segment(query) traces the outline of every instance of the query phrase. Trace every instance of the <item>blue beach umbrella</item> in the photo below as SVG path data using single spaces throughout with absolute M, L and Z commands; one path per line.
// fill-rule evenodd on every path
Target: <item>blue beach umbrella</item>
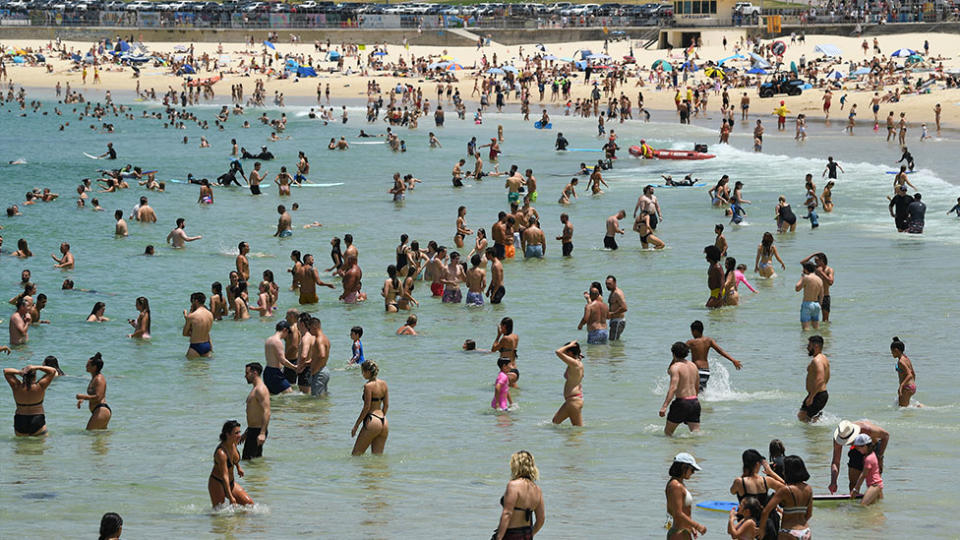
M 663 71 L 672 71 L 673 67 L 670 63 L 662 59 L 657 59 L 659 60 L 654 61 L 652 65 L 651 64 L 651 69 L 656 69 L 662 66 Z
M 908 57 L 916 54 L 916 51 L 912 50 L 908 48 L 901 48 L 891 53 L 891 57 Z
M 497 68 L 492 68 L 486 71 L 487 74 L 501 74 L 501 75 L 505 73 L 503 69 Z
M 837 47 L 833 45 L 829 44 L 820 44 L 815 47 L 815 52 L 818 52 L 830 57 L 837 57 L 842 56 L 842 51 Z
M 553 55 L 547 55 L 543 57 L 543 60 L 552 61 L 559 60 L 559 58 Z
M 766 70 L 758 66 L 754 66 L 746 72 L 749 74 L 767 74 Z
M 746 57 L 740 54 L 734 54 L 736 55 L 729 56 L 718 61 L 718 65 L 722 65 L 725 62 L 732 59 L 745 59 Z
M 275 45 L 268 41 L 264 41 L 263 44 L 265 47 L 269 47 L 271 49 L 276 49 Z
M 382 51 L 378 51 L 371 54 L 374 56 L 383 56 L 387 55 L 387 53 Z
M 861 67 L 851 73 L 851 76 L 857 76 L 866 75 L 870 73 L 871 71 L 870 69 L 865 67 Z
M 451 62 L 447 61 L 442 61 L 444 62 L 433 63 L 428 65 L 427 67 L 431 70 L 439 68 L 444 68 L 451 64 Z
M 825 77 L 829 79 L 840 80 L 846 77 L 842 72 L 835 70 L 831 72 Z
M 507 65 L 508 66 L 501 66 L 501 69 L 506 72 L 510 72 L 515 73 L 519 72 L 519 71 L 516 67 Z

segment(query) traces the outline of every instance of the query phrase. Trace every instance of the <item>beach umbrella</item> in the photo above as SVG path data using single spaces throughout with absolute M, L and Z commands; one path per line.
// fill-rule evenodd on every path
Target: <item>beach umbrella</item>
M 659 60 L 654 61 L 652 65 L 651 64 L 651 69 L 656 69 L 659 67 L 666 71 L 672 71 L 673 67 L 670 63 L 662 59 L 657 59 Z
M 829 79 L 840 80 L 846 77 L 842 72 L 835 70 L 831 72 L 825 77 Z
M 559 60 L 559 58 L 553 55 L 547 55 L 542 58 L 543 60 L 552 61 Z
M 710 67 L 703 69 L 706 76 L 714 78 L 719 78 L 721 79 L 725 77 L 725 74 L 723 70 L 717 67 Z
M 434 63 L 428 65 L 428 69 L 433 70 L 439 68 L 444 68 L 451 64 L 451 62 L 445 61 L 442 62 Z
M 586 57 L 587 60 L 600 60 L 612 58 L 608 55 L 600 53 L 595 53 L 597 54 L 591 54 Z
M 689 70 L 694 72 L 699 69 L 697 65 L 692 61 L 687 61 L 681 66 L 681 70 L 687 70 L 687 68 L 692 68 Z
M 815 51 L 831 57 L 837 57 L 842 56 L 841 50 L 837 47 L 831 44 L 820 44 L 815 47 Z
M 509 72 L 518 73 L 519 71 L 516 67 L 508 65 L 504 65 L 506 66 L 501 66 L 501 67 L 504 71 Z
M 766 70 L 758 66 L 754 66 L 746 72 L 749 74 L 767 74 Z
M 865 67 L 861 67 L 851 73 L 851 76 L 860 76 L 869 74 L 871 71 L 870 69 Z
M 574 59 L 572 58 L 568 58 L 562 57 L 558 59 L 563 62 L 574 62 Z
M 729 56 L 718 61 L 717 63 L 721 65 L 725 62 L 729 60 L 736 59 L 743 59 L 747 58 L 743 55 L 739 54 L 734 54 L 736 55 Z
M 798 74 L 798 71 L 796 63 L 793 61 L 791 61 L 790 66 L 790 70 L 794 75 Z
M 503 69 L 497 68 L 492 68 L 486 71 L 487 74 L 499 74 L 501 75 L 505 73 Z
M 909 64 L 921 62 L 923 61 L 923 57 L 915 54 L 908 57 L 907 56 L 906 63 Z
M 378 51 L 371 54 L 374 56 L 383 56 L 387 55 L 387 53 L 382 51 Z
M 274 44 L 268 41 L 263 41 L 263 44 L 264 46 L 275 50 L 276 48 Z
M 454 71 L 463 70 L 464 68 L 461 64 L 451 63 L 445 67 L 444 70 L 449 71 Z
M 908 57 L 916 54 L 916 51 L 912 50 L 908 48 L 901 48 L 891 53 L 891 57 Z
M 769 63 L 766 59 L 759 55 L 753 52 L 749 53 L 750 58 L 754 60 L 754 64 L 766 68 L 770 67 Z

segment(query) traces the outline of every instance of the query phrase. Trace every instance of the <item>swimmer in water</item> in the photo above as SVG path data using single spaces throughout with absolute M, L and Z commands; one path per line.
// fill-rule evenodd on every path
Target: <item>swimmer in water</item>
M 584 374 L 583 357 L 579 343 L 575 341 L 571 341 L 554 352 L 566 365 L 564 376 L 565 381 L 563 392 L 564 402 L 551 420 L 555 424 L 561 424 L 568 418 L 573 426 L 583 426 L 582 410 L 583 404 L 583 393 L 582 382 Z
M 83 401 L 88 401 L 91 415 L 86 426 L 86 430 L 106 430 L 112 415 L 112 410 L 105 400 L 106 386 L 106 380 L 102 373 L 103 363 L 101 353 L 97 353 L 87 361 L 86 370 L 92 377 L 87 389 L 87 394 L 76 394 L 77 408 L 81 408 Z
M 235 483 L 233 470 L 236 466 L 237 473 L 243 478 L 244 472 L 240 465 L 240 454 L 237 447 L 243 435 L 238 421 L 230 420 L 223 425 L 220 436 L 220 442 L 214 452 L 214 465 L 208 480 L 208 491 L 214 508 L 228 502 L 233 505 L 252 505 L 253 501 L 247 494 L 244 489 Z
M 410 315 L 407 319 L 405 324 L 396 331 L 396 335 L 409 335 L 414 336 L 418 335 L 416 332 L 415 328 L 418 322 L 418 319 L 416 315 Z

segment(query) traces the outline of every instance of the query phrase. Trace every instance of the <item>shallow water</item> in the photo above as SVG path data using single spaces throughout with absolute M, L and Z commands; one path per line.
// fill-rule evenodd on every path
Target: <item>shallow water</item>
M 2 161 L 26 158 L 27 166 L 0 166 L 0 191 L 7 207 L 33 186 L 54 188 L 60 200 L 23 209 L 23 217 L 2 219 L 4 245 L 0 290 L 13 297 L 23 267 L 50 299 L 44 315 L 52 324 L 31 329 L 31 343 L 0 362 L 17 368 L 56 354 L 68 376 L 53 383 L 44 402 L 50 435 L 40 440 L 15 439 L 9 425 L 0 431 L 0 537 L 53 538 L 94 534 L 103 511 L 120 512 L 128 537 L 285 537 L 301 534 L 335 538 L 485 537 L 496 525 L 511 452 L 524 448 L 536 455 L 548 509 L 543 538 L 650 538 L 663 536 L 665 475 L 673 454 L 690 450 L 705 468 L 688 483 L 695 500 L 729 500 L 728 486 L 740 472 L 740 452 L 778 438 L 806 460 L 817 493 L 828 484 L 832 429 L 840 419 L 870 418 L 892 432 L 884 476 L 885 500 L 869 510 L 843 503 L 815 509 L 811 526 L 820 538 L 947 538 L 954 535 L 940 524 L 956 498 L 942 478 L 946 460 L 955 461 L 960 413 L 948 354 L 959 346 L 953 257 L 960 244 L 957 219 L 943 215 L 960 190 L 952 185 L 954 140 L 910 143 L 921 170 L 910 177 L 928 202 L 927 231 L 922 237 L 898 235 L 886 210 L 897 150 L 866 129 L 851 137 L 816 126 L 803 146 L 769 128 L 763 154 L 752 153 L 747 135 L 735 132 L 732 147 L 715 146 L 715 120 L 690 127 L 661 123 L 616 125 L 624 155 L 606 176 L 610 188 L 601 197 L 584 196 L 563 210 L 554 203 L 570 172 L 599 154 L 552 152 L 554 133 L 561 129 L 574 147 L 599 148 L 594 121 L 553 116 L 554 131 L 535 131 L 515 116 L 488 114 L 485 126 L 448 119 L 445 128 L 399 129 L 410 151 L 397 155 L 380 145 L 356 145 L 347 152 L 328 152 L 329 138 L 384 129 L 360 122 L 362 110 L 352 108 L 350 124 L 322 126 L 288 108 L 290 141 L 268 144 L 265 125 L 243 130 L 232 117 L 227 131 L 168 130 L 155 120 L 117 121 L 114 135 L 88 132 L 75 118 L 62 134 L 56 118 L 0 112 Z M 349 233 L 356 238 L 371 300 L 360 306 L 337 305 L 335 292 L 322 290 L 316 311 L 332 344 L 330 396 L 319 400 L 297 395 L 275 398 L 265 459 L 248 464 L 241 483 L 258 504 L 253 510 L 211 512 L 205 486 L 222 421 L 244 416 L 244 363 L 262 360 L 262 344 L 276 320 L 222 321 L 213 328 L 214 359 L 187 362 L 181 325 L 189 294 L 227 280 L 239 240 L 250 242 L 252 276 L 272 268 L 281 286 L 280 309 L 297 306 L 285 271 L 291 249 L 314 253 L 321 268 L 328 266 L 329 238 Z M 534 168 L 540 188 L 538 208 L 548 239 L 560 234 L 559 212 L 568 212 L 576 226 L 574 258 L 563 260 L 558 242 L 550 241 L 546 260 L 506 262 L 507 297 L 502 305 L 470 309 L 429 298 L 428 284 L 417 283 L 420 338 L 394 337 L 407 314 L 383 314 L 377 291 L 401 233 L 451 246 L 457 205 L 469 205 L 468 226 L 489 228 L 507 200 L 499 178 L 451 190 L 448 175 L 469 137 L 490 138 L 499 123 L 506 132 L 501 167 Z M 148 193 L 161 222 L 151 225 L 130 224 L 130 238 L 114 240 L 112 210 L 132 208 L 142 190 L 99 195 L 105 213 L 77 210 L 72 195 L 78 181 L 106 163 L 83 158 L 113 140 L 123 162 L 160 169 L 159 179 L 217 175 L 225 170 L 231 137 L 250 150 L 267 143 L 279 159 L 265 165 L 272 178 L 284 163 L 292 169 L 298 149 L 308 152 L 315 182 L 344 182 L 343 186 L 296 191 L 285 203 L 299 202 L 293 238 L 274 240 L 276 190 L 256 199 L 241 190 L 217 190 L 214 206 L 195 205 L 197 187 L 169 184 L 166 194 Z M 707 312 L 703 246 L 713 242 L 713 224 L 728 222 L 704 193 L 723 172 L 746 183 L 747 222 L 726 228 L 730 254 L 750 266 L 762 233 L 772 229 L 775 198 L 784 193 L 799 214 L 805 172 L 819 178 L 828 153 L 846 169 L 834 191 L 835 212 L 821 215 L 818 231 L 801 219 L 796 232 L 776 237 L 788 269 L 770 281 L 749 277 L 760 293 L 741 290 L 742 306 Z M 586 348 L 584 428 L 554 427 L 549 421 L 561 401 L 563 367 L 551 351 L 570 339 L 586 339 L 576 328 L 583 309 L 582 290 L 608 274 L 616 274 L 631 306 L 622 342 Z M 670 344 L 688 338 L 688 324 L 695 319 L 745 366 L 741 372 L 719 362 L 703 400 L 703 435 L 664 438 L 658 412 L 666 386 Z M 797 423 L 807 357 L 798 317 L 799 260 L 817 250 L 826 252 L 837 273 L 831 323 L 822 330 L 832 365 L 831 396 L 821 425 Z M 390 436 L 384 457 L 351 458 L 349 432 L 360 408 L 361 374 L 342 368 L 349 355 L 349 327 L 363 325 L 366 356 L 377 361 L 391 389 Z M 628 232 L 616 253 L 600 250 L 604 219 L 623 207 L 630 213 L 643 185 L 691 171 L 709 187 L 657 190 L 666 217 L 657 234 L 669 245 L 663 252 L 641 251 L 636 235 Z M 520 340 L 518 409 L 497 415 L 488 408 L 497 367 L 492 356 L 459 352 L 466 337 L 488 348 L 501 316 L 513 317 Z M 82 365 L 95 351 L 103 352 L 113 418 L 108 433 L 86 434 L 87 407 L 77 410 L 73 396 L 87 387 Z M 918 408 L 896 408 L 896 377 L 887 344 L 894 334 L 904 340 L 918 373 Z M 684 148 L 706 141 L 718 158 L 702 162 L 638 162 L 624 152 L 642 136 L 655 146 Z M 140 294 L 151 300 L 154 339 L 141 344 L 125 338 Z M 393 204 L 387 193 L 394 170 L 425 180 L 401 205 Z M 205 236 L 179 252 L 161 246 L 179 216 L 186 217 L 188 233 Z M 55 271 L 47 256 L 69 240 L 78 259 L 75 272 Z M 694 510 L 694 518 L 708 526 L 707 538 L 724 538 L 726 515 Z M 106 301 L 108 324 L 82 322 L 95 301 Z M 36 257 L 23 261 L 9 257 L 20 237 L 28 238 Z M 65 276 L 95 293 L 59 291 Z M 14 406 L 8 394 L 0 400 L 0 413 L 10 419 Z M 426 131 L 435 131 L 445 147 L 430 151 Z M 146 244 L 159 246 L 154 258 L 140 256 Z M 314 219 L 325 224 L 320 230 L 299 228 Z M 213 107 L 201 107 L 198 114 L 212 122 Z M 214 148 L 197 149 L 202 134 Z

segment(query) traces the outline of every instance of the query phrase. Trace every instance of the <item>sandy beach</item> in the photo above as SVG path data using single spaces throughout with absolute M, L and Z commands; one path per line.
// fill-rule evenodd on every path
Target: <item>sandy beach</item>
M 395 77 L 388 71 L 357 73 L 357 57 L 347 57 L 343 71 L 336 72 L 336 62 L 325 61 L 326 54 L 316 51 L 313 43 L 277 43 L 275 53 L 282 58 L 287 55 L 311 56 L 319 76 L 315 78 L 266 79 L 267 96 L 281 92 L 290 104 L 292 98 L 299 103 L 316 96 L 317 83 L 329 84 L 332 99 L 366 100 L 366 81 L 376 80 L 384 91 L 400 83 L 423 87 L 425 97 L 435 96 L 435 83 L 423 78 Z M 422 57 L 434 58 L 450 57 L 465 68 L 455 72 L 461 94 L 468 102 L 478 100 L 477 94 L 471 95 L 479 70 L 470 68 L 481 65 L 481 57 L 523 68 L 522 59 L 538 52 L 534 45 L 506 46 L 494 44 L 482 48 L 385 45 L 387 55 L 382 58 L 386 64 Z M 101 72 L 101 82 L 95 85 L 91 74 L 86 85 L 82 84 L 80 70 L 71 62 L 48 57 L 52 72 L 38 66 L 8 64 L 8 74 L 15 84 L 33 88 L 53 88 L 58 81 L 85 92 L 87 99 L 96 99 L 100 91 L 135 90 L 136 82 L 129 67 L 107 66 Z M 673 90 L 657 90 L 650 80 L 650 66 L 657 60 L 667 60 L 678 66 L 683 63 L 683 50 L 644 50 L 635 41 L 609 42 L 607 52 L 615 61 L 633 53 L 637 63 L 629 67 L 626 85 L 619 88 L 636 104 L 636 91 L 643 91 L 646 108 L 656 110 L 673 110 Z M 943 108 L 942 125 L 960 126 L 960 89 L 946 89 L 942 82 L 933 84 L 931 93 L 905 95 L 893 108 L 898 112 L 905 112 L 909 122 L 933 122 L 933 107 L 940 102 Z M 789 38 L 783 38 L 788 47 L 783 57 L 785 67 L 805 56 L 808 61 L 825 57 L 814 49 L 819 44 L 830 44 L 840 48 L 844 56 L 824 65 L 822 69 L 848 71 L 845 62 L 869 60 L 874 56 L 872 47 L 865 56 L 861 46 L 862 38 L 819 35 L 807 35 L 804 43 L 790 44 Z M 229 58 L 229 64 L 217 68 L 225 77 L 214 87 L 220 97 L 229 91 L 229 84 L 242 83 L 251 88 L 255 78 L 266 78 L 261 74 L 244 75 L 236 71 L 241 59 L 262 61 L 266 48 L 260 45 L 192 43 L 196 57 L 207 53 L 216 58 Z M 942 68 L 949 72 L 960 68 L 960 36 L 948 34 L 902 34 L 878 37 L 881 53 L 887 58 L 894 50 L 905 47 L 922 51 L 925 38 L 930 41 L 930 57 L 943 57 Z M 754 87 L 745 89 L 753 100 L 752 112 L 768 114 L 782 98 L 793 116 L 805 112 L 814 122 L 822 117 L 822 89 L 814 88 L 794 97 L 782 96 L 760 100 Z M 695 51 L 700 63 L 731 56 L 740 30 L 705 32 L 703 46 Z M 141 89 L 155 88 L 159 94 L 171 87 L 179 88 L 185 79 L 170 73 L 170 69 L 147 64 L 140 79 Z M 843 91 L 834 90 L 835 100 L 849 93 L 847 106 L 857 103 L 861 122 L 869 118 L 869 107 L 873 92 L 865 83 L 844 80 Z M 545 53 L 569 59 L 582 49 L 598 52 L 605 50 L 603 42 L 585 41 L 548 45 Z M 46 50 L 49 43 L 37 40 L 24 40 L 4 43 L 6 49 Z M 189 43 L 145 43 L 150 52 L 175 53 L 174 47 L 190 47 Z M 588 97 L 592 86 L 584 84 L 581 72 L 573 86 L 572 99 Z M 88 51 L 92 43 L 64 42 L 68 50 Z M 705 80 L 703 69 L 691 75 L 690 83 Z M 732 60 L 733 66 L 749 69 L 749 60 Z M 363 60 L 374 49 L 370 43 L 360 54 Z M 836 103 L 832 118 L 844 121 Z M 216 74 L 212 72 L 199 71 L 195 77 L 203 78 Z M 530 114 L 539 114 L 535 94 Z M 710 107 L 719 109 L 720 100 L 713 98 Z M 638 86 L 637 67 L 644 86 Z M 729 42 L 725 49 L 721 42 L 725 35 Z M 931 70 L 941 62 L 927 62 Z M 731 100 L 736 103 L 738 92 L 732 92 Z M 888 84 L 881 94 L 893 87 Z M 549 103 L 549 91 L 544 103 Z

